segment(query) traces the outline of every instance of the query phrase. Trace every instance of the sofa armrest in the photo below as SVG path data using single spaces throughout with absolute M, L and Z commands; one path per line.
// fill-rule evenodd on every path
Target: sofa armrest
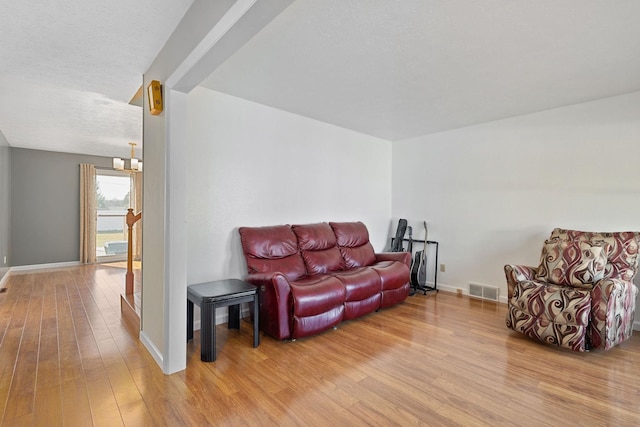
M 281 273 L 277 272 L 275 273 L 256 273 L 250 274 L 245 277 L 245 281 L 249 282 L 258 287 L 260 302 L 260 328 L 267 333 L 277 339 L 286 339 L 290 337 L 291 314 L 291 290 L 289 280 Z
M 267 284 L 271 283 L 273 278 L 277 275 L 281 275 L 283 273 L 253 273 L 247 275 L 244 280 L 258 287 L 262 286 L 266 286 Z
M 504 266 L 505 274 L 508 286 L 508 299 L 511 299 L 515 285 L 519 282 L 530 280 L 534 280 L 537 269 L 536 267 L 527 266 L 523 265 L 512 265 L 508 264 Z
M 589 326 L 589 333 L 592 347 L 605 350 L 610 348 L 622 342 L 631 336 L 632 332 L 638 288 L 632 283 L 618 279 L 609 278 L 598 281 L 591 291 L 591 322 Z
M 410 269 L 411 265 L 411 254 L 408 252 L 384 252 L 380 253 L 375 253 L 376 262 L 385 261 L 397 261 L 406 264 Z

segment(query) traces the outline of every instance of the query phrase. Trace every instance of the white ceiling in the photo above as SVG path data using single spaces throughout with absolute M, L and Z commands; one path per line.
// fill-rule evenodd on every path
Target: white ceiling
M 491 1 L 395 0 L 297 0 L 247 44 L 213 73 L 202 86 L 389 140 L 397 140 L 621 94 L 640 90 L 640 1 L 562 0 L 495 0 Z
M 556 0 L 433 1 L 429 0 L 297 0 L 206 79 L 203 85 L 215 90 L 389 140 L 396 140 L 640 90 L 640 1 Z M 55 2 L 2 0 L 0 4 L 0 128 L 11 146 L 86 154 L 128 156 L 128 141 L 141 142 L 142 111 L 129 103 L 147 69 L 193 0 L 59 0 Z
M 140 143 L 142 138 L 142 109 L 128 104 L 142 82 L 142 75 L 148 68 L 193 0 L 60 0 L 52 1 L 30 0 L 1 0 L 0 5 L 0 129 L 11 146 L 56 151 L 99 155 L 128 157 L 130 141 Z

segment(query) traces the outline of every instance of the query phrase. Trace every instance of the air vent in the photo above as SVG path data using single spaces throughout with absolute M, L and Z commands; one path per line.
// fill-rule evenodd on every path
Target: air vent
M 473 297 L 494 301 L 498 302 L 499 296 L 499 288 L 492 286 L 485 285 L 476 283 L 469 283 L 469 295 Z

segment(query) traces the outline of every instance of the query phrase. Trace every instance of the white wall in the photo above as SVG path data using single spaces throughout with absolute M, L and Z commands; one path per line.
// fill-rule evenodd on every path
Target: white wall
M 288 6 L 293 0 L 247 1 L 219 1 L 195 0 L 144 75 L 144 88 L 153 79 L 161 81 L 162 86 L 164 110 L 158 117 L 149 115 L 147 97 L 143 97 L 143 138 L 145 170 L 143 206 L 143 252 L 142 309 L 140 339 L 164 371 L 169 374 L 186 368 L 186 336 L 187 242 L 187 205 L 186 200 L 187 186 L 186 130 L 187 93 Z
M 188 284 L 233 277 L 242 278 L 246 273 L 237 227 L 302 223 L 361 220 L 367 225 L 375 248 L 381 250 L 385 247 L 391 210 L 391 143 L 269 107 L 198 87 L 188 95 L 188 238 Z
M 440 242 L 440 263 L 446 264 L 446 273 L 440 273 L 439 282 L 445 287 L 466 289 L 469 281 L 499 286 L 502 299 L 507 295 L 502 265 L 509 263 L 537 265 L 544 240 L 555 226 L 600 231 L 640 230 L 640 92 L 397 142 L 393 146 L 393 216 L 428 219 L 429 237 Z

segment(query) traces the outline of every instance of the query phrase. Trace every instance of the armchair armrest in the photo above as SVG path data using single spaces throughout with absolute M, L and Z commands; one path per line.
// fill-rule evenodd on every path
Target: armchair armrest
M 258 291 L 260 295 L 260 327 L 266 332 L 279 339 L 285 339 L 290 337 L 290 326 L 291 322 L 290 315 L 290 296 L 291 290 L 289 282 L 284 274 L 278 272 L 274 273 L 256 273 L 250 274 L 245 277 L 246 281 L 258 287 Z
M 406 264 L 410 269 L 411 265 L 411 254 L 407 252 L 384 252 L 375 254 L 376 262 L 385 261 L 397 261 Z
M 504 266 L 505 274 L 508 286 L 508 296 L 509 300 L 512 297 L 514 288 L 518 282 L 529 280 L 534 280 L 535 276 L 537 272 L 537 268 L 535 267 L 520 265 L 512 265 L 508 264 Z
M 592 348 L 608 349 L 629 338 L 632 334 L 635 308 L 638 289 L 633 283 L 613 278 L 607 278 L 597 282 L 591 291 L 591 321 L 589 327 Z

